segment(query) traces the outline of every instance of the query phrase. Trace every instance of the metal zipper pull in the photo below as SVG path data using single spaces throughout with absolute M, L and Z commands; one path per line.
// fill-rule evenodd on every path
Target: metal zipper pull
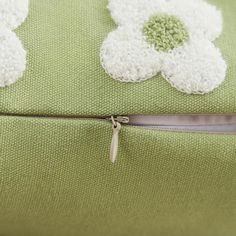
M 121 128 L 122 128 L 121 123 L 127 123 L 129 122 L 129 118 L 127 117 L 122 117 L 120 116 L 115 118 L 112 116 L 109 120 L 113 121 L 112 122 L 112 125 L 113 133 L 111 145 L 110 152 L 110 159 L 112 163 L 116 163 L 115 162 L 117 158 L 119 145 L 119 135 Z

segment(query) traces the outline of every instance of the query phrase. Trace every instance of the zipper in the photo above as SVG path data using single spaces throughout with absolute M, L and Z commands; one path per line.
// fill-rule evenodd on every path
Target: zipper
M 141 115 L 119 116 L 104 117 L 100 116 L 93 116 L 89 117 L 83 116 L 71 117 L 57 116 L 29 115 L 0 114 L 0 116 L 13 117 L 17 117 L 47 119 L 61 119 L 84 120 L 92 120 L 103 121 L 105 120 L 110 122 L 112 126 L 112 134 L 110 152 L 110 159 L 112 163 L 116 162 L 118 153 L 119 145 L 119 135 L 121 131 L 123 126 L 127 126 L 155 130 L 159 131 L 180 132 L 202 133 L 213 134 L 221 134 L 228 135 L 226 134 L 236 135 L 236 114 L 228 115 Z
M 177 116 L 175 115 L 161 116 L 139 115 L 132 115 L 130 116 L 113 116 L 104 119 L 111 121 L 112 125 L 112 131 L 113 131 L 111 144 L 110 151 L 110 159 L 112 163 L 116 163 L 118 153 L 119 145 L 119 135 L 123 125 L 124 125 L 162 131 L 191 132 L 199 133 L 218 134 L 236 134 L 236 115 L 225 115 L 227 116 L 219 115 L 214 116 L 210 115 L 198 115 L 200 116 L 186 115 L 187 116 L 181 115 Z
M 115 118 L 114 116 L 110 116 L 112 117 L 107 120 L 110 120 L 112 123 L 112 128 L 113 132 L 111 144 L 110 151 L 110 159 L 112 163 L 116 163 L 115 162 L 117 158 L 119 145 L 119 134 L 122 126 L 120 125 L 123 124 L 128 124 L 129 122 L 129 118 L 127 117 L 123 117 L 119 116 Z

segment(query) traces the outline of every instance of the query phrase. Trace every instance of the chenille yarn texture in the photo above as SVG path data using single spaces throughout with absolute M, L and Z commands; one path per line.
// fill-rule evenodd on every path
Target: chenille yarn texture
M 103 67 L 110 76 L 115 79 L 124 82 L 141 82 L 151 78 L 157 74 L 162 72 L 163 77 L 174 87 L 183 92 L 190 94 L 203 94 L 211 92 L 225 80 L 227 66 L 220 51 L 212 42 L 221 34 L 222 30 L 223 21 L 221 13 L 215 6 L 209 5 L 205 0 L 136 0 L 128 2 L 124 0 L 109 0 L 108 7 L 114 20 L 118 24 L 118 28 L 108 35 L 101 48 L 101 62 Z
M 12 84 L 16 82 L 20 78 L 21 78 L 26 68 L 26 52 L 20 40 L 12 30 L 13 30 L 20 26 L 25 20 L 27 16 L 28 12 L 28 0 L 0 0 L 0 87 L 4 87 Z
M 226 4 L 220 0 L 211 0 L 210 3 L 222 11 L 224 22 L 224 30 L 222 34 L 214 43 L 222 52 L 228 66 L 226 80 L 219 88 L 205 96 L 189 95 L 179 92 L 168 83 L 160 74 L 141 83 L 121 83 L 110 78 L 101 66 L 99 56 L 100 48 L 106 36 L 117 27 L 106 7 L 108 0 L 91 0 L 87 1 L 77 0 L 63 0 L 59 2 L 55 0 L 31 0 L 28 18 L 22 25 L 15 30 L 27 51 L 27 68 L 22 78 L 16 84 L 0 89 L 0 112 L 8 114 L 36 115 L 73 116 L 108 116 L 116 114 L 142 114 L 205 113 L 209 114 L 216 113 L 236 113 L 236 95 L 235 91 L 236 85 L 236 41 L 232 40 L 236 34 L 235 16 L 236 4 L 235 0 L 228 0 Z
M 164 15 L 159 15 L 151 17 L 149 21 L 147 21 L 143 28 L 143 31 L 147 41 L 152 44 L 155 48 L 157 50 L 164 51 L 168 51 L 173 49 L 177 47 L 183 46 L 186 41 L 188 40 L 189 36 L 187 31 L 184 25 L 178 18 L 174 16 Z
M 15 30 L 28 53 L 28 66 L 21 80 L 11 86 L 0 89 L 0 113 L 5 115 L 0 117 L 0 235 L 9 236 L 131 236 L 156 235 L 181 236 L 235 236 L 235 198 L 236 192 L 235 135 L 218 135 L 159 132 L 142 129 L 123 127 L 120 135 L 119 160 L 114 168 L 107 159 L 111 140 L 111 123 L 101 121 L 79 120 L 75 117 L 104 116 L 119 114 L 216 113 L 236 113 L 236 78 L 236 41 L 232 40 L 236 34 L 235 20 L 236 0 L 210 0 L 221 9 L 224 16 L 224 33 L 215 43 L 222 52 L 229 66 L 226 81 L 221 88 L 206 96 L 189 96 L 174 89 L 159 75 L 142 83 L 129 84 L 119 83 L 108 76 L 100 65 L 99 50 L 106 35 L 117 27 L 106 10 L 107 0 L 31 0 L 28 19 Z

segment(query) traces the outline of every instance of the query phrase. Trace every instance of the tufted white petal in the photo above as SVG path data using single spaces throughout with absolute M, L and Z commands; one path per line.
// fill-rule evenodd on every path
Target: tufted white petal
M 18 38 L 15 33 L 8 29 L 4 26 L 0 26 L 0 87 L 4 87 L 13 83 L 17 81 L 23 74 L 23 73 L 26 68 L 26 52 L 23 47 L 20 40 Z
M 14 29 L 18 27 L 21 23 L 23 23 L 28 14 L 28 0 L 0 0 L 0 23 L 4 25 L 8 28 L 10 29 Z
M 220 50 L 216 48 L 212 42 L 221 34 L 223 25 L 223 19 L 220 11 L 215 7 L 203 0 L 125 0 L 110 0 L 108 8 L 110 9 L 113 18 L 118 25 L 118 29 L 108 35 L 101 48 L 101 61 L 102 65 L 106 71 L 112 78 L 125 82 L 140 82 L 148 79 L 161 72 L 164 77 L 175 87 L 181 91 L 190 94 L 202 94 L 210 92 L 217 87 L 224 81 L 226 74 L 227 66 L 221 54 Z M 166 52 L 162 52 L 155 49 L 152 45 L 148 43 L 144 35 L 143 30 L 144 24 L 150 17 L 159 14 L 165 14 L 179 17 L 188 31 L 189 38 L 185 45 Z M 163 41 L 164 45 L 168 41 Z M 164 29 L 161 33 L 166 31 Z
M 162 71 L 162 75 L 172 84 L 172 86 L 183 92 L 190 94 L 202 94 L 210 92 L 216 88 L 224 81 L 226 73 L 227 67 L 225 62 L 222 57 L 220 50 L 213 45 L 209 40 L 197 38 L 190 43 L 185 45 L 184 48 L 180 48 L 176 49 L 169 53 L 163 61 Z
M 165 0 L 109 0 L 109 4 L 108 7 L 115 22 L 119 25 L 125 25 L 134 24 L 138 25 L 149 19 L 150 16 L 154 14 L 162 13 L 167 11 L 168 5 Z
M 221 11 L 214 6 L 207 3 L 206 1 L 202 0 L 166 0 L 169 4 L 169 11 L 168 9 L 169 14 L 173 14 L 180 17 L 186 25 L 189 31 L 190 35 L 194 35 L 194 36 L 198 35 L 212 41 L 214 40 L 221 34 L 223 26 L 223 20 L 222 16 Z
M 152 47 L 144 40 L 141 32 L 135 28 L 129 27 L 120 26 L 118 29 L 110 33 L 103 43 L 100 54 L 101 60 L 102 65 L 108 74 L 113 78 L 120 81 L 125 82 L 140 82 L 150 78 L 156 75 L 160 71 L 161 65 L 160 61 L 162 56 Z

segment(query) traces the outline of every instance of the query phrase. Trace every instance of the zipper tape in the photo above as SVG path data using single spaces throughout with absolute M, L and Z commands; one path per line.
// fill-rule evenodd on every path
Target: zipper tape
M 36 116 L 32 116 L 5 114 L 0 115 L 1 117 L 6 116 L 30 118 L 49 119 L 60 119 L 83 120 L 93 120 L 102 121 L 106 120 L 112 123 L 112 137 L 110 151 L 110 159 L 112 163 L 116 162 L 118 153 L 119 145 L 119 135 L 122 129 L 122 125 L 126 125 L 130 126 L 156 130 L 162 131 L 191 132 L 197 133 L 218 134 L 236 134 L 236 115 L 138 115 L 122 116 L 100 117 L 99 116 L 89 117 L 82 116 L 78 117 L 68 117 Z

